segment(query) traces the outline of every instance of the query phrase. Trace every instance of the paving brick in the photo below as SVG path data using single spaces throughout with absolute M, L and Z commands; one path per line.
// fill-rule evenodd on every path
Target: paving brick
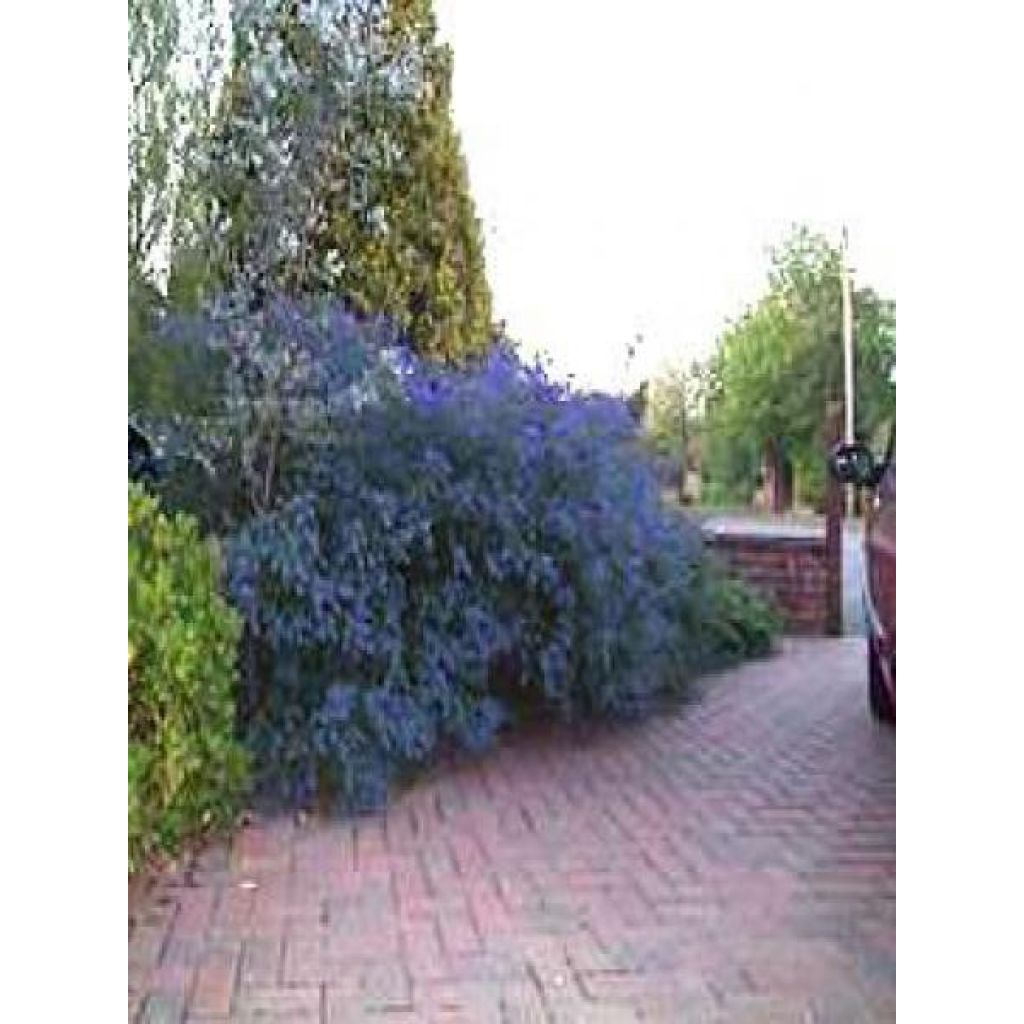
M 139 925 L 134 929 L 129 944 L 129 970 L 144 971 L 156 965 L 159 961 L 168 939 L 168 930 L 166 926 Z
M 556 998 L 545 1004 L 550 1024 L 629 1024 L 643 1019 L 638 1008 L 621 1005 L 600 1005 L 584 998 Z
M 482 951 L 481 937 L 472 918 L 467 910 L 453 909 L 439 916 L 439 929 L 442 948 L 448 956 L 456 957 L 464 954 Z
M 427 1019 L 448 1020 L 501 1024 L 503 987 L 499 981 L 463 980 L 442 981 L 418 983 L 414 985 L 413 997 L 416 1012 Z
M 197 968 L 195 985 L 189 1005 L 190 1013 L 218 1016 L 226 1016 L 230 1013 L 233 996 L 237 980 L 240 955 L 240 947 L 230 947 L 212 948 L 205 953 Z
M 172 961 L 163 961 L 149 972 L 145 979 L 145 988 L 151 993 L 185 998 L 192 989 L 197 969 L 193 966 L 185 963 Z
M 264 991 L 280 982 L 283 969 L 285 942 L 283 935 L 276 936 L 259 936 L 247 938 L 243 946 L 240 974 L 240 984 L 243 989 Z
M 209 885 L 178 889 L 178 909 L 174 924 L 174 934 L 181 936 L 195 936 L 204 934 L 212 916 L 218 894 L 216 889 Z
M 184 1018 L 185 1008 L 185 1000 L 183 995 L 172 995 L 164 993 L 155 993 L 149 995 L 143 1003 L 140 1020 L 140 1024 L 180 1024 Z
M 501 987 L 501 1016 L 502 1024 L 548 1024 L 548 1013 L 544 1002 L 534 983 L 526 978 L 502 982 Z
M 320 1021 L 322 994 L 318 986 L 310 988 L 263 988 L 249 990 L 239 995 L 234 1019 L 249 1022 L 264 1022 L 306 1024 Z
M 563 1022 L 637 1021 L 842 1023 L 895 1020 L 895 737 L 871 722 L 865 709 L 863 641 L 786 640 L 781 655 L 696 683 L 692 701 L 629 730 L 595 727 L 573 734 L 550 727 L 515 736 L 492 754 L 437 771 L 399 796 L 386 814 L 352 821 L 315 817 L 299 828 L 290 817 L 256 819 L 228 844 L 208 850 L 192 875 L 180 870 L 133 891 L 129 954 L 129 1005 L 137 1020 L 413 1022 Z
M 731 997 L 725 1000 L 717 1019 L 720 1024 L 816 1024 L 813 1007 L 808 1000 L 800 997 L 756 994 Z
M 286 937 L 283 967 L 283 981 L 285 985 L 300 986 L 314 986 L 323 982 L 325 973 L 325 939 L 321 936 L 298 935 Z

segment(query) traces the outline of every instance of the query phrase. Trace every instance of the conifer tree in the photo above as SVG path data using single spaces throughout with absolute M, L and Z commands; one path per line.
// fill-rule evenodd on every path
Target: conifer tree
M 235 54 L 209 159 L 198 171 L 204 182 L 187 193 L 209 195 L 196 243 L 182 246 L 175 266 L 177 283 L 194 281 L 196 263 L 213 268 L 207 288 L 244 278 L 259 297 L 273 291 L 295 294 L 342 294 L 361 313 L 388 315 L 406 330 L 416 351 L 445 359 L 458 359 L 488 347 L 492 331 L 490 294 L 485 274 L 482 238 L 469 189 L 468 175 L 451 112 L 452 54 L 440 43 L 430 0 L 342 0 L 314 5 L 287 0 L 259 0 L 235 7 Z

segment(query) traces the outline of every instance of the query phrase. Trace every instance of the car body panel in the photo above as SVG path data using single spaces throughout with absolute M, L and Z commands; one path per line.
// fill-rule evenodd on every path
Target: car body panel
M 869 641 L 875 649 L 886 686 L 895 705 L 896 562 L 895 437 L 894 431 L 879 482 L 873 492 L 865 529 L 865 604 L 869 629 Z

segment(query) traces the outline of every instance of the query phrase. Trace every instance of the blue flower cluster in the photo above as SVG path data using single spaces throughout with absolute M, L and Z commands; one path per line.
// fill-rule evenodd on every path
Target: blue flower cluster
M 303 802 L 328 789 L 356 807 L 382 802 L 397 775 L 429 758 L 442 745 L 481 750 L 516 713 L 539 708 L 564 716 L 635 716 L 693 664 L 700 646 L 692 607 L 703 547 L 695 529 L 665 509 L 626 405 L 606 395 L 579 393 L 548 379 L 541 365 L 526 365 L 511 347 L 499 343 L 481 361 L 455 368 L 419 360 L 381 324 L 363 325 L 337 309 L 313 310 L 282 302 L 213 336 L 229 357 L 226 407 L 236 428 L 220 432 L 222 477 L 238 466 L 237 515 L 225 524 L 229 594 L 247 621 L 241 718 L 246 723 L 256 774 L 290 801 Z
M 702 550 L 695 532 L 661 507 L 656 480 L 638 448 L 633 421 L 623 403 L 606 396 L 579 394 L 549 380 L 540 365 L 526 366 L 510 348 L 498 345 L 484 361 L 460 369 L 422 362 L 407 351 L 352 329 L 311 330 L 301 317 L 286 331 L 294 349 L 290 365 L 318 368 L 314 384 L 330 425 L 289 468 L 286 490 L 273 508 L 249 516 L 228 541 L 228 589 L 248 621 L 247 684 L 242 710 L 263 779 L 291 800 L 304 802 L 325 786 L 357 806 L 384 800 L 395 774 L 428 758 L 443 742 L 480 750 L 521 705 L 538 705 L 563 715 L 636 716 L 686 665 L 697 643 L 685 631 L 694 573 Z

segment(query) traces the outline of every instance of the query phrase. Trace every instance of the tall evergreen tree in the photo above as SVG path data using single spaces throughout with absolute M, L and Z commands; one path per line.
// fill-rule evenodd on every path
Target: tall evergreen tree
M 194 282 L 196 265 L 212 264 L 216 282 L 245 278 L 257 295 L 273 290 L 297 294 L 342 293 L 362 312 L 387 314 L 407 330 L 414 348 L 423 353 L 452 360 L 486 348 L 491 336 L 491 301 L 485 274 L 482 239 L 469 190 L 467 172 L 451 113 L 452 54 L 439 42 L 430 0 L 336 0 L 315 5 L 287 0 L 259 0 L 236 6 L 234 15 L 235 54 L 211 157 L 201 169 L 210 199 L 196 245 L 182 247 L 175 281 Z

